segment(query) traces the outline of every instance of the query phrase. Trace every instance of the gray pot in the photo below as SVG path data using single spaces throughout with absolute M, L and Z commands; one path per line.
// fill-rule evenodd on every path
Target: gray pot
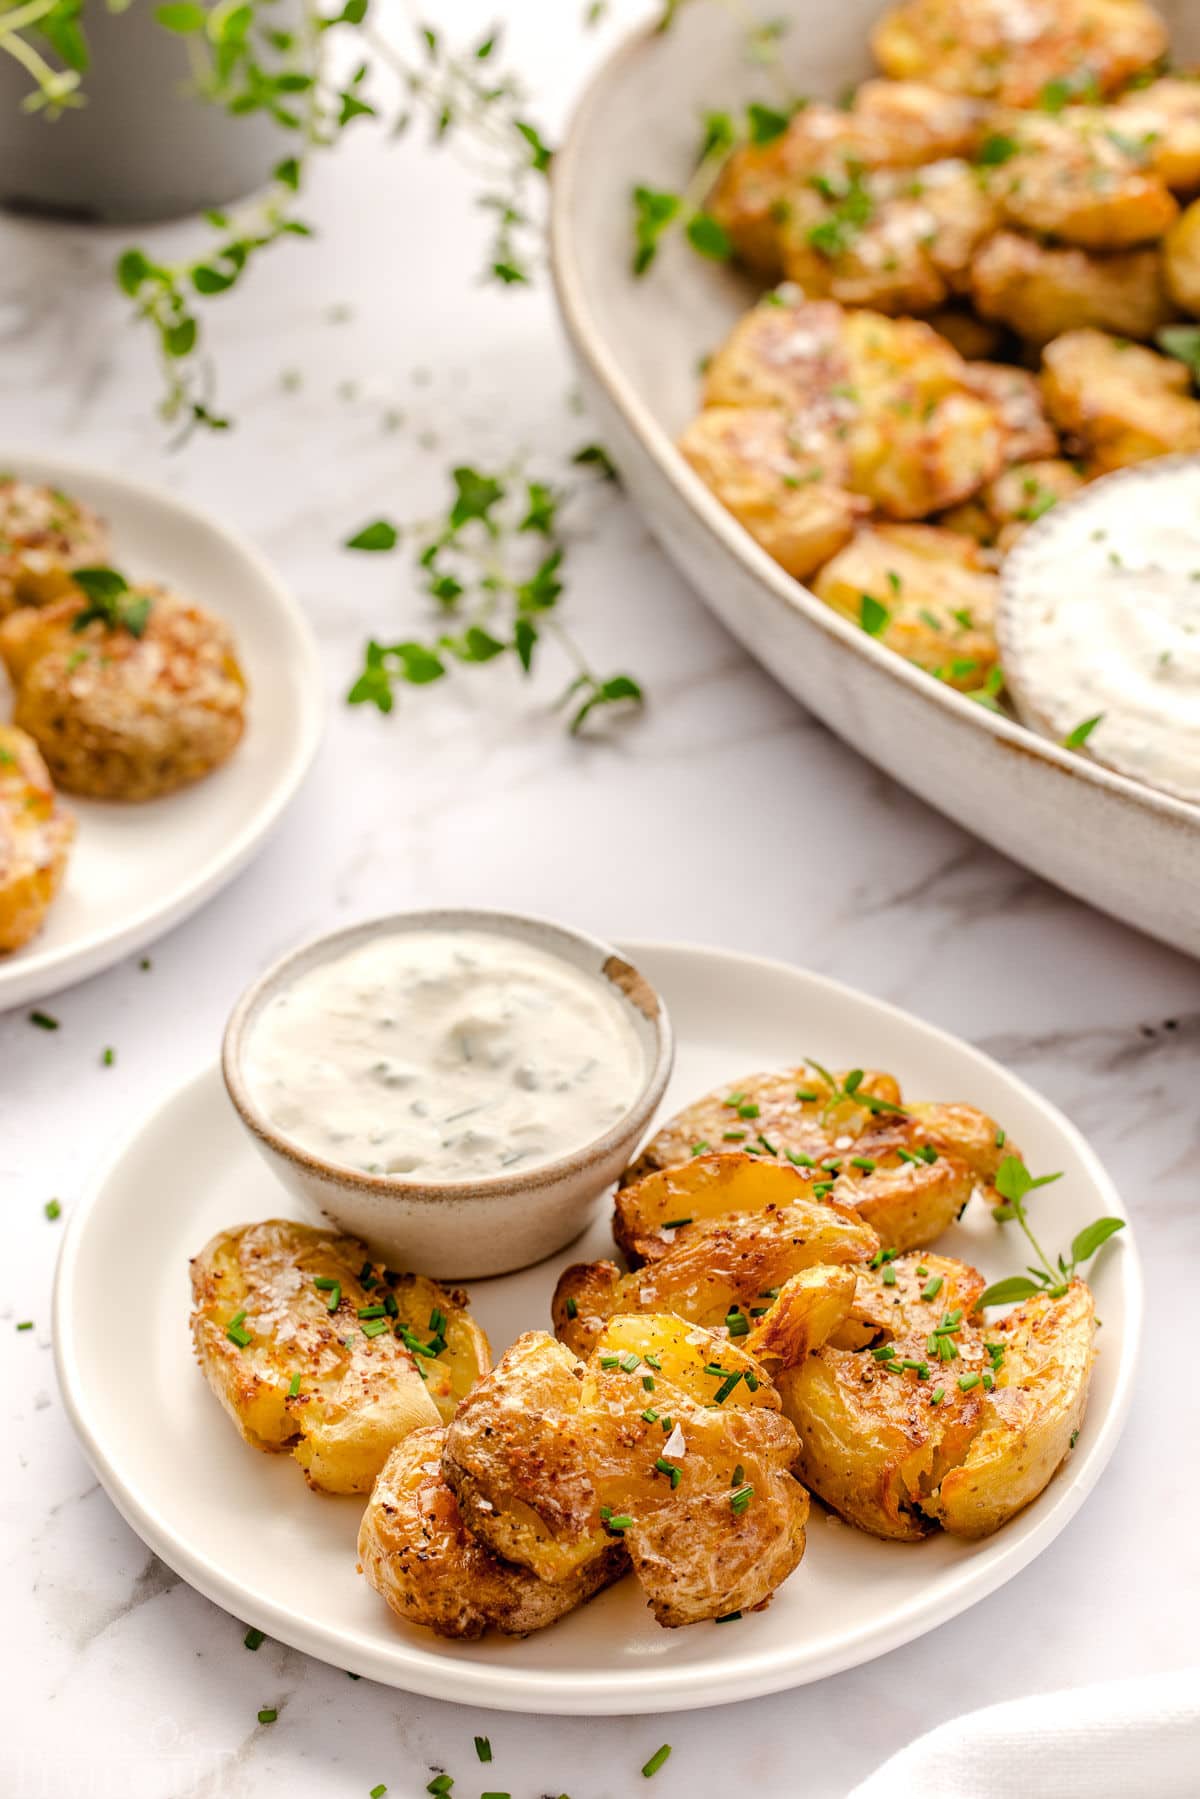
M 127 13 L 112 14 L 102 0 L 88 0 L 82 20 L 90 44 L 91 66 L 82 79 L 87 105 L 64 112 L 54 121 L 21 110 L 21 102 L 34 85 L 27 72 L 8 56 L 0 56 L 0 205 L 26 212 L 102 222 L 127 223 L 168 218 L 223 205 L 263 185 L 275 163 L 288 152 L 289 134 L 261 113 L 236 118 L 188 93 L 189 65 L 185 41 L 156 24 L 150 0 L 137 0 Z M 286 29 L 296 8 L 284 0 L 271 20 Z

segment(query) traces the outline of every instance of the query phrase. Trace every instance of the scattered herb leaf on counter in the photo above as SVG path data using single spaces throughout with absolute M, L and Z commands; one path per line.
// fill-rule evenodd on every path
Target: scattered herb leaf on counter
M 976 1302 L 979 1307 L 1006 1305 L 1041 1292 L 1056 1298 L 1065 1293 L 1079 1266 L 1089 1260 L 1106 1241 L 1124 1227 L 1124 1220 L 1111 1217 L 1097 1219 L 1079 1231 L 1071 1242 L 1069 1262 L 1060 1253 L 1054 1262 L 1046 1255 L 1031 1228 L 1024 1203 L 1028 1193 L 1062 1179 L 1061 1172 L 1034 1178 L 1019 1157 L 1009 1155 L 999 1164 L 994 1185 L 1003 1203 L 993 1208 L 993 1216 L 1000 1223 L 1017 1221 L 1042 1265 L 1030 1266 L 1028 1274 L 1008 1277 L 987 1287 Z
M 663 1744 L 649 1759 L 643 1766 L 641 1771 L 644 1777 L 649 1778 L 658 1772 L 668 1759 L 671 1753 L 671 1745 Z
M 493 1758 L 491 1745 L 489 1737 L 476 1735 L 474 1741 L 477 1757 L 480 1763 L 490 1763 Z
M 452 468 L 453 496 L 442 518 L 401 527 L 379 519 L 345 539 L 346 549 L 386 553 L 405 541 L 413 553 L 415 574 L 441 626 L 426 639 L 407 638 L 389 643 L 373 638 L 364 647 L 363 662 L 346 696 L 350 705 L 372 704 L 385 715 L 394 709 L 396 685 L 423 686 L 444 678 L 454 664 L 481 665 L 503 658 L 514 658 L 525 676 L 530 674 L 542 643 L 549 638 L 566 654 L 577 670 L 556 705 L 569 710 L 568 729 L 577 735 L 601 708 L 640 706 L 645 698 L 640 683 L 629 673 L 595 674 L 563 625 L 560 602 L 565 590 L 564 567 L 569 546 L 565 514 L 576 493 L 569 486 L 532 478 L 520 468 L 492 474 L 465 465 Z M 616 480 L 615 468 L 603 447 L 590 443 L 574 454 L 571 465 L 593 470 L 602 480 Z
M 29 1022 L 39 1028 L 48 1031 L 57 1031 L 60 1027 L 60 1022 L 57 1018 L 42 1011 L 34 1010 L 29 1013 Z
M 45 1217 L 52 1222 L 58 1220 L 61 1215 L 62 1208 L 60 1202 L 56 1199 L 51 1199 L 45 1203 L 44 1210 Z

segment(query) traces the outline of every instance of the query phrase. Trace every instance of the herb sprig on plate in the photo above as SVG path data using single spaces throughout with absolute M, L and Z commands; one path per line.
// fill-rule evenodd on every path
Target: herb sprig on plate
M 425 637 L 386 642 L 371 638 L 347 698 L 349 705 L 374 704 L 383 714 L 392 712 L 396 685 L 425 686 L 445 677 L 453 665 L 481 665 L 514 658 L 524 675 L 531 675 L 542 645 L 550 638 L 565 653 L 576 671 L 557 705 L 568 710 L 568 728 L 575 735 L 600 711 L 643 704 L 642 685 L 627 672 L 601 676 L 593 670 L 563 624 L 561 602 L 566 589 L 565 568 L 570 539 L 563 516 L 575 492 L 567 483 L 552 485 L 519 466 L 490 473 L 465 465 L 452 469 L 453 498 L 443 517 L 404 527 L 382 517 L 365 525 L 346 540 L 345 548 L 362 553 L 391 553 L 403 543 L 411 548 L 420 586 L 434 607 L 438 628 Z M 613 465 L 600 445 L 586 445 L 572 459 L 575 466 L 594 470 L 604 479 L 615 479 Z
M 73 570 L 71 580 L 88 601 L 71 621 L 71 632 L 80 633 L 93 623 L 100 622 L 110 631 L 123 629 L 136 638 L 141 638 L 146 629 L 153 603 L 150 595 L 135 590 L 122 573 L 110 567 L 94 566 Z
M 1006 1305 L 1042 1293 L 1049 1297 L 1062 1297 L 1079 1268 L 1091 1258 L 1106 1241 L 1124 1227 L 1125 1220 L 1102 1216 L 1080 1230 L 1071 1243 L 1069 1260 L 1060 1253 L 1052 1262 L 1032 1230 L 1025 1204 L 1028 1194 L 1062 1178 L 1061 1172 L 1033 1177 L 1021 1159 L 1009 1154 L 1000 1164 L 993 1182 L 1002 1202 L 992 1209 L 998 1223 L 1017 1222 L 1038 1257 L 1038 1265 L 1029 1265 L 1027 1274 L 1008 1277 L 988 1286 L 976 1302 L 979 1307 Z

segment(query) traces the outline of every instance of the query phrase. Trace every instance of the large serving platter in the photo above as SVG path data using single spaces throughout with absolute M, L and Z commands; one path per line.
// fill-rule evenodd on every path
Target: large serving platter
M 918 1545 L 881 1542 L 838 1522 L 814 1504 L 805 1559 L 764 1611 L 725 1625 L 661 1630 L 631 1578 L 549 1629 L 523 1640 L 446 1641 L 395 1619 L 356 1571 L 355 1540 L 364 1501 L 310 1494 L 292 1458 L 259 1454 L 238 1437 L 196 1368 L 188 1326 L 188 1259 L 221 1227 L 298 1212 L 240 1126 L 215 1065 L 146 1116 L 74 1210 L 59 1262 L 52 1326 L 59 1378 L 71 1420 L 104 1488 L 133 1528 L 181 1576 L 244 1623 L 346 1670 L 413 1692 L 499 1709 L 577 1714 L 641 1713 L 712 1705 L 808 1683 L 896 1648 L 959 1613 L 1018 1573 L 1067 1526 L 1112 1456 L 1130 1401 L 1142 1310 L 1142 1275 L 1131 1230 L 1110 1241 L 1089 1270 L 1104 1328 L 1086 1420 L 1077 1447 L 1037 1501 L 990 1539 L 973 1544 L 936 1534 Z M 1025 1085 L 972 1047 L 890 1006 L 797 968 L 714 950 L 640 943 L 625 947 L 666 1001 L 674 1022 L 678 1056 L 664 1110 L 752 1070 L 794 1064 L 810 1052 L 834 1066 L 872 1065 L 896 1072 L 907 1095 L 972 1101 L 1001 1121 L 1034 1170 L 1064 1172 L 1038 1199 L 1038 1225 L 1055 1248 L 1095 1217 L 1124 1211 L 1110 1180 L 1076 1128 Z M 613 1254 L 607 1199 L 589 1232 L 563 1254 L 521 1273 L 472 1285 L 471 1301 L 498 1354 L 523 1330 L 548 1327 L 551 1292 L 564 1264 Z M 940 1245 L 977 1263 L 991 1279 L 1020 1270 L 1021 1242 L 976 1200 Z
M 318 748 L 325 717 L 324 679 L 312 630 L 282 579 L 253 547 L 218 519 L 163 490 L 85 463 L 9 446 L 0 448 L 0 468 L 63 490 L 84 501 L 110 522 L 116 566 L 138 577 L 160 581 L 225 617 L 234 633 L 248 685 L 247 725 L 243 739 L 227 763 L 194 785 L 146 803 L 130 804 L 65 797 L 79 827 L 63 885 L 38 936 L 17 952 L 0 956 L 0 1010 L 35 1002 L 140 950 L 200 906 L 237 874 L 257 851 L 299 786 Z M 5 677 L 0 671 L 0 719 L 9 716 Z
M 701 362 L 754 297 L 752 288 L 729 269 L 700 260 L 674 233 L 648 275 L 631 274 L 631 192 L 636 183 L 679 192 L 692 174 L 702 114 L 715 108 L 735 110 L 753 98 L 780 101 L 769 72 L 747 58 L 744 10 L 713 0 L 688 0 L 665 31 L 648 27 L 631 37 L 602 68 L 584 95 L 554 165 L 552 239 L 555 280 L 565 325 L 606 442 L 649 526 L 712 610 L 770 673 L 854 748 L 954 820 L 1058 886 L 1177 947 L 1200 955 L 1200 808 L 1102 768 L 969 700 L 895 656 L 784 573 L 726 512 L 673 447 L 673 438 L 696 410 Z M 789 0 L 784 6 L 757 1 L 771 17 L 785 16 L 780 52 L 789 90 L 830 99 L 872 72 L 866 42 L 882 0 Z M 1200 10 L 1186 0 L 1163 4 L 1179 60 L 1200 60 Z

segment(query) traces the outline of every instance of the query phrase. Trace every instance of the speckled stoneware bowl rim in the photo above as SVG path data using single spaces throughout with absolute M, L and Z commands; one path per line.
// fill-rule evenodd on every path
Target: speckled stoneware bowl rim
M 1022 724 L 1046 742 L 1058 742 L 1032 696 L 1035 684 L 1029 677 L 1029 658 L 1022 654 L 1017 641 L 1016 613 L 1027 597 L 1024 591 L 1027 575 L 1045 548 L 1077 517 L 1102 507 L 1115 495 L 1119 502 L 1126 487 L 1136 491 L 1150 482 L 1189 474 L 1200 494 L 1200 454 L 1178 453 L 1130 465 L 1111 471 L 1050 508 L 1043 516 L 1027 528 L 1001 565 L 995 629 L 1007 686 Z M 1102 758 L 1088 742 L 1069 754 L 1084 757 L 1092 766 L 1115 774 L 1155 794 L 1165 795 L 1194 807 L 1200 805 L 1200 799 L 1167 780 L 1152 783 L 1118 761 Z M 1068 565 L 1063 562 L 1064 581 Z M 1200 564 L 1200 542 L 1196 558 Z
M 911 663 L 821 601 L 805 583 L 788 575 L 725 508 L 683 456 L 622 367 L 596 317 L 574 245 L 584 211 L 575 188 L 590 121 L 624 71 L 663 41 L 661 25 L 653 21 L 635 26 L 598 65 L 572 109 L 552 164 L 549 239 L 550 269 L 558 307 L 571 346 L 661 474 L 715 539 L 728 549 L 784 613 L 799 612 L 824 635 L 837 641 L 852 659 L 872 665 L 891 684 L 919 695 L 928 706 L 970 722 L 973 730 L 1043 763 L 1132 802 L 1141 810 L 1167 817 L 1191 833 L 1200 825 L 1200 805 L 1065 748 L 1017 718 L 985 707 Z
M 379 1199 L 418 1202 L 505 1199 L 554 1187 L 605 1163 L 625 1144 L 632 1149 L 662 1098 L 673 1067 L 675 1039 L 663 997 L 618 950 L 603 940 L 539 915 L 474 908 L 432 908 L 380 915 L 310 939 L 276 961 L 245 990 L 230 1014 L 222 1040 L 222 1073 L 228 1095 L 244 1126 L 261 1144 L 302 1172 L 340 1188 Z M 416 930 L 481 931 L 535 946 L 575 967 L 592 968 L 651 1029 L 653 1041 L 646 1058 L 646 1073 L 636 1095 L 619 1119 L 601 1135 L 569 1153 L 521 1172 L 442 1182 L 411 1180 L 403 1176 L 370 1174 L 337 1164 L 301 1147 L 279 1131 L 255 1103 L 241 1065 L 249 1031 L 263 1006 L 296 976 L 371 939 Z

